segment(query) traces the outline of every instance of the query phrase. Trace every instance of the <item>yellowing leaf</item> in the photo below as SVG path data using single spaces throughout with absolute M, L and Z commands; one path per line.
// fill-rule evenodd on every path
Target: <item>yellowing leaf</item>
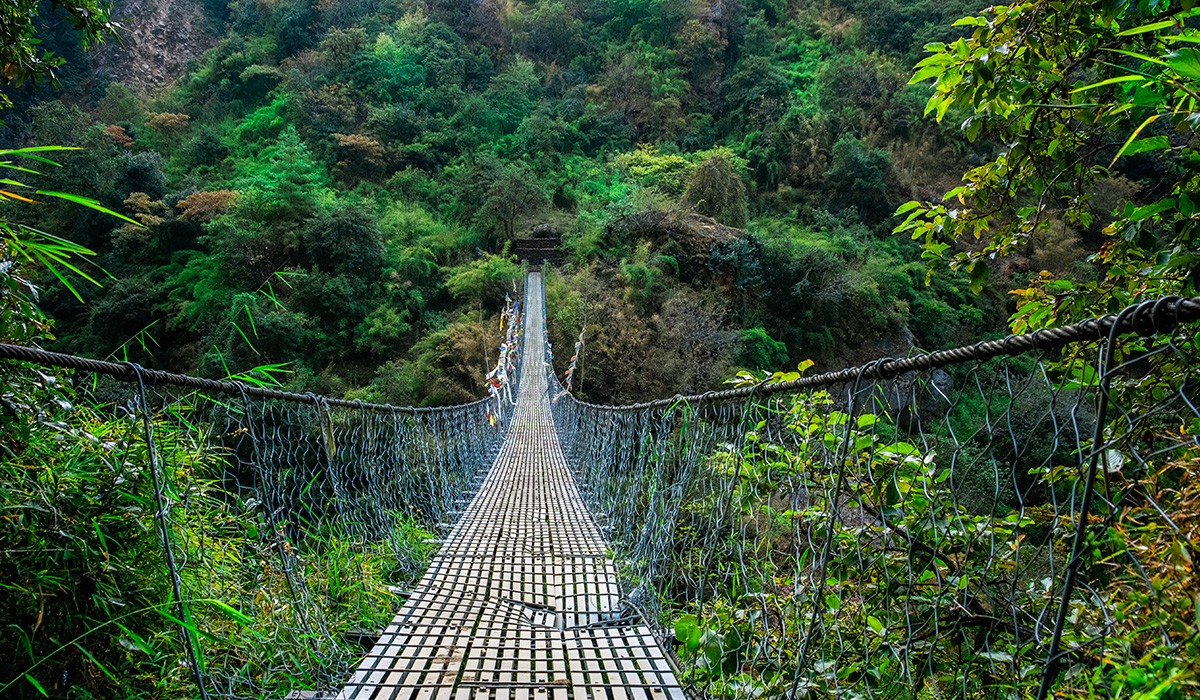
M 1113 167 L 1118 159 L 1122 156 L 1145 127 L 1156 120 L 1160 115 L 1156 114 L 1149 117 L 1131 134 L 1122 147 L 1114 157 L 1110 163 L 1109 168 Z
M 35 200 L 30 199 L 13 193 L 8 191 L 0 190 L 0 196 L 9 198 L 29 203 L 35 203 Z

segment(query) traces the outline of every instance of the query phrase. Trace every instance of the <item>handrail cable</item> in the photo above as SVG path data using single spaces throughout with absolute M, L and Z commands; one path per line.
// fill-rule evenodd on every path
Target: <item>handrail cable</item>
M 1057 328 L 1041 329 L 1031 332 L 901 359 L 889 358 L 880 359 L 858 366 L 777 383 L 760 383 L 731 389 L 684 396 L 680 395 L 635 404 L 619 405 L 592 404 L 570 396 L 581 405 L 594 409 L 609 411 L 629 411 L 663 407 L 682 402 L 691 404 L 770 395 L 797 393 L 804 390 L 842 384 L 860 379 L 883 381 L 914 371 L 929 370 L 967 361 L 986 361 L 997 357 L 1016 355 L 1035 350 L 1047 350 L 1075 343 L 1107 339 L 1113 331 L 1118 335 L 1132 332 L 1142 336 L 1166 333 L 1190 322 L 1200 320 L 1200 296 L 1186 298 L 1169 296 L 1130 305 L 1117 314 L 1108 314 Z
M 267 388 L 235 380 L 216 380 L 143 368 L 135 369 L 128 363 L 120 364 L 19 345 L 0 343 L 0 358 L 109 375 L 120 381 L 136 383 L 140 377 L 157 385 L 171 385 L 238 396 L 248 395 L 256 398 L 269 399 L 316 405 L 320 404 L 389 413 L 400 412 L 416 414 L 450 411 L 485 403 L 490 397 L 463 404 L 440 407 L 397 406 L 339 399 L 312 393 L 299 393 Z

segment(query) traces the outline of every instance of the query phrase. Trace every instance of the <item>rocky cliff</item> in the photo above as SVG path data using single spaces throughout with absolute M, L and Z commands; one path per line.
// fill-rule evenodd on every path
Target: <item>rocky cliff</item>
M 177 79 L 182 73 L 188 60 L 200 54 L 214 44 L 223 30 L 206 13 L 202 0 L 115 0 L 111 16 L 122 23 L 122 45 L 106 44 L 93 56 L 94 75 L 97 79 L 122 82 L 140 94 L 147 95 Z

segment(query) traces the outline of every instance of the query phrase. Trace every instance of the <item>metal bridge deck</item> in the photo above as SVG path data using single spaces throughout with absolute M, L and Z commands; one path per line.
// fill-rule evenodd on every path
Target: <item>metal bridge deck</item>
M 531 273 L 527 287 L 523 375 L 506 442 L 479 490 L 448 537 L 420 583 L 340 694 L 338 700 L 585 700 L 684 700 L 683 692 L 650 628 L 613 619 L 620 614 L 617 578 L 602 537 L 580 497 L 561 450 L 550 412 L 543 363 L 542 287 L 539 273 Z

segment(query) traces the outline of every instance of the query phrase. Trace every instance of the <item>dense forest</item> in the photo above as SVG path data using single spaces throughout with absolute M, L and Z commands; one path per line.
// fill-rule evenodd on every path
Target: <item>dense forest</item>
M 0 136 L 8 144 L 78 146 L 41 175 L 36 186 L 95 198 L 140 226 L 68 204 L 12 206 L 13 215 L 97 253 L 87 268 L 100 285 L 75 280 L 82 303 L 61 284 L 42 283 L 40 307 L 54 320 L 54 349 L 221 377 L 264 367 L 290 388 L 397 403 L 452 403 L 478 396 L 500 305 L 520 271 L 509 246 L 541 223 L 562 237 L 567 259 L 550 278 L 549 304 L 554 345 L 569 348 L 584 329 L 585 348 L 580 370 L 584 395 L 601 400 L 629 400 L 716 387 L 736 367 L 779 371 L 811 357 L 823 368 L 976 340 L 1004 331 L 1010 305 L 1004 294 L 1037 271 L 1085 278 L 1104 222 L 1048 229 L 1002 265 L 981 295 L 973 295 L 961 272 L 927 278 L 919 243 L 891 234 L 893 210 L 905 200 L 938 196 L 995 147 L 984 138 L 971 144 L 952 118 L 939 123 L 922 115 L 931 88 L 907 83 L 924 45 L 964 34 L 951 23 L 981 3 L 752 2 L 310 2 L 204 3 L 211 48 L 190 60 L 178 81 L 143 95 L 87 61 L 69 24 L 45 14 L 46 44 L 69 59 L 53 84 L 13 91 Z M 1138 186 L 1120 177 L 1104 187 L 1111 206 Z

